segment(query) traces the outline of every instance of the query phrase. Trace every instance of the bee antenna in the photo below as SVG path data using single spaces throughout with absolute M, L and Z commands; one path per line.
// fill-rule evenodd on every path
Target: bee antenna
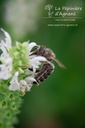
M 56 58 L 52 58 L 60 67 L 65 69 L 67 68 L 63 65 L 65 64 L 63 64 Z

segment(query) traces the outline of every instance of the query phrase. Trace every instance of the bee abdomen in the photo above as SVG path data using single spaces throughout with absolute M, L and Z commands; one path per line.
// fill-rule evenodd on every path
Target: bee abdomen
M 42 82 L 52 73 L 54 68 L 52 67 L 54 66 L 48 63 L 47 63 L 45 64 L 44 64 L 42 68 L 36 76 L 35 78 L 37 82 L 37 83 L 41 83 Z

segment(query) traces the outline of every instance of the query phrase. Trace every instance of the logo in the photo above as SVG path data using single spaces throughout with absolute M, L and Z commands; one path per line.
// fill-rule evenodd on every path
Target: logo
M 79 14 L 82 10 L 82 7 L 80 6 L 54 6 L 50 4 L 49 4 L 45 6 L 45 10 L 47 11 L 48 17 L 44 17 L 47 18 L 81 18 L 81 16 L 78 16 L 78 12 Z
M 55 13 L 51 10 L 53 9 L 53 5 L 49 4 L 45 6 L 45 10 L 47 10 L 48 16 L 50 18 L 51 18 L 53 13 Z
M 79 6 L 75 5 L 74 6 L 70 5 L 59 5 L 55 6 L 57 5 L 47 4 L 44 8 L 46 11 L 45 15 L 44 13 L 45 16 L 43 18 L 48 20 L 52 22 L 48 22 L 51 23 L 47 25 L 50 26 L 54 26 L 52 27 L 59 26 L 57 27 L 62 26 L 60 27 L 65 26 L 67 27 L 74 26 L 72 27 L 77 26 L 79 25 L 76 23 L 77 19 L 81 19 L 82 18 L 81 15 L 83 13 L 81 13 L 83 9 L 83 7 L 78 5 Z

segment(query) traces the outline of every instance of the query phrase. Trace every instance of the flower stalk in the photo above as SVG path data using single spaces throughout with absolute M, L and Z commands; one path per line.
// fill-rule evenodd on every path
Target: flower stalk
M 10 92 L 10 90 L 7 90 L 6 84 L 4 84 L 2 85 L 4 86 L 0 85 L 0 128 L 12 128 L 12 126 L 18 122 L 16 115 L 20 113 L 20 111 L 19 111 L 22 101 L 22 94 L 21 94 L 17 91 Z

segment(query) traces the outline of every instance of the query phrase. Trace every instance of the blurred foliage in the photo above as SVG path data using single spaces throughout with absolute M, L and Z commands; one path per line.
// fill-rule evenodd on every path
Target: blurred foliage
M 5 15 L 6 11 L 5 4 L 9 2 L 10 0 L 4 1 L 6 0 L 1 0 L 0 3 L 0 27 L 1 27 L 8 31 L 12 36 L 14 40 L 18 40 L 22 42 L 26 40 L 30 39 L 30 41 L 35 41 L 36 43 L 45 45 L 53 50 L 59 60 L 64 63 L 67 68 L 66 70 L 63 70 L 57 66 L 58 65 L 54 62 L 55 66 L 55 70 L 53 74 L 51 76 L 38 86 L 33 86 L 31 91 L 26 94 L 24 98 L 24 103 L 21 110 L 22 111 L 20 115 L 19 114 L 20 123 L 15 127 L 18 128 L 23 128 L 23 127 L 27 128 L 29 127 L 38 128 L 38 126 L 33 126 L 33 124 L 37 124 L 34 122 L 39 122 L 40 120 L 47 119 L 54 119 L 56 123 L 59 123 L 59 125 L 56 124 L 56 128 L 84 128 L 85 126 L 85 1 L 83 0 L 73 0 L 75 1 L 67 0 L 63 0 L 62 2 L 59 0 L 55 1 L 55 0 L 46 1 L 43 0 L 43 4 L 39 5 L 37 13 L 38 12 L 42 12 L 38 19 L 36 23 L 37 27 L 34 31 L 29 31 L 29 26 L 27 26 L 26 34 L 24 36 L 20 36 L 20 34 L 16 36 L 13 32 L 13 27 L 12 25 L 8 25 L 6 21 L 5 20 Z M 43 16 L 47 13 L 44 9 L 45 5 L 49 4 L 58 5 L 60 6 L 70 4 L 68 5 L 73 4 L 77 6 L 77 4 L 83 6 L 83 11 L 77 16 L 82 16 L 82 19 L 76 19 L 77 27 L 48 27 L 47 24 L 54 22 L 54 20 L 44 19 L 43 20 Z M 30 0 L 27 0 L 27 4 L 29 5 Z M 18 7 L 23 8 L 23 5 Z M 27 23 L 29 21 L 29 17 L 28 16 L 28 20 Z M 34 0 L 37 1 L 38 3 L 38 0 Z M 16 2 L 16 0 L 15 1 L 12 2 Z M 33 0 L 31 1 L 34 2 Z M 25 12 L 28 13 L 30 12 Z M 19 22 L 21 21 L 16 21 Z

